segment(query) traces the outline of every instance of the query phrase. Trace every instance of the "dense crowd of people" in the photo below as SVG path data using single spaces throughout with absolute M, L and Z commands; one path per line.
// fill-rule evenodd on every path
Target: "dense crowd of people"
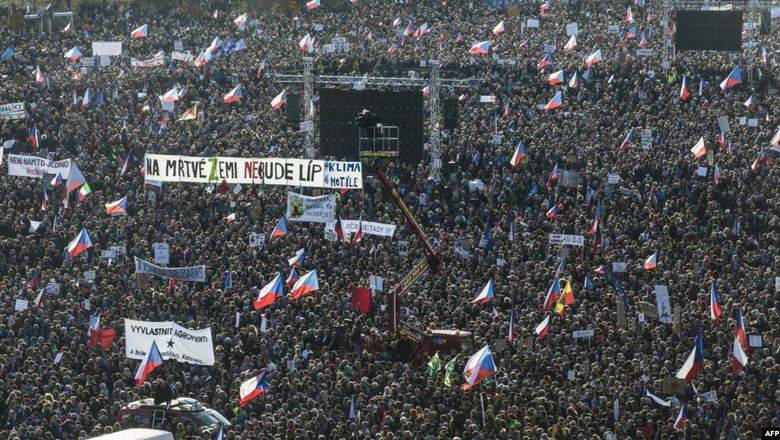
M 45 179 L 10 176 L 0 164 L 0 391 L 0 437 L 12 439 L 83 439 L 132 426 L 132 419 L 117 416 L 124 404 L 151 396 L 159 388 L 197 399 L 232 422 L 224 438 L 583 439 L 761 438 L 763 428 L 780 427 L 777 276 L 780 241 L 780 174 L 771 140 L 779 124 L 777 20 L 768 35 L 754 33 L 755 46 L 740 52 L 678 52 L 664 70 L 661 1 L 551 1 L 543 14 L 535 1 L 495 9 L 477 1 L 323 0 L 320 7 L 290 15 L 273 10 L 243 10 L 236 5 L 177 1 L 81 6 L 72 32 L 43 35 L 0 28 L 3 43 L 17 54 L 0 64 L 0 103 L 25 102 L 26 119 L 0 120 L 0 139 L 16 141 L 3 152 L 74 159 L 92 190 L 81 202 L 71 193 L 67 207 L 49 187 L 49 207 L 43 209 Z M 407 361 L 402 338 L 388 330 L 384 295 L 426 254 L 397 205 L 374 177 L 364 172 L 362 189 L 338 194 L 340 217 L 397 224 L 394 238 L 366 235 L 360 243 L 327 241 L 322 224 L 290 222 L 287 236 L 249 248 L 251 233 L 269 234 L 286 210 L 286 187 L 245 185 L 240 191 L 190 183 L 147 184 L 142 170 L 144 153 L 249 157 L 305 157 L 303 131 L 269 103 L 285 87 L 273 81 L 276 73 L 301 72 L 303 54 L 296 43 L 308 32 L 316 37 L 318 50 L 338 36 L 351 43 L 348 53 L 313 53 L 317 73 L 403 77 L 423 60 L 440 59 L 444 77 L 476 79 L 470 90 L 441 90 L 445 96 L 460 97 L 458 126 L 445 132 L 442 174 L 432 174 L 427 158 L 419 163 L 388 162 L 386 171 L 439 253 L 443 263 L 400 297 L 407 322 L 421 329 L 460 329 L 474 337 L 459 353 L 440 353 L 442 367 L 457 357 L 451 385 L 444 384 L 445 370 Z M 212 328 L 216 361 L 212 367 L 168 361 L 137 388 L 133 376 L 139 361 L 125 358 L 123 318 L 174 322 L 189 329 Z M 301 247 L 308 251 L 303 270 L 317 269 L 320 290 L 294 302 L 285 298 L 258 312 L 251 307 L 258 290 L 278 272 L 289 273 L 288 259 Z M 206 284 L 135 276 L 134 255 L 152 261 L 152 243 L 170 244 L 170 266 L 206 265 Z M 648 397 L 647 390 L 659 396 L 690 353 L 699 330 L 704 341 L 704 368 L 665 408 Z M 62 56 L 75 45 L 87 56 L 92 41 L 123 41 L 123 54 L 75 79 L 81 65 Z M 243 39 L 246 49 L 216 56 L 201 68 L 170 59 L 175 39 L 196 58 L 218 35 L 222 41 Z M 465 361 L 483 345 L 490 345 L 498 371 L 470 390 L 460 389 Z M 741 306 L 746 333 L 761 336 L 761 346 L 750 346 L 747 366 L 734 373 L 731 362 L 736 312 Z M 559 278 L 570 281 L 576 300 L 560 314 L 541 307 L 562 259 L 566 263 Z M 370 314 L 351 309 L 351 288 L 368 285 L 369 275 L 383 276 L 385 292 L 375 292 Z M 655 305 L 655 285 L 667 285 L 675 316 L 673 325 L 644 314 L 643 301 Z M 240 407 L 239 384 L 266 367 L 270 390 Z M 89 316 L 99 314 L 101 328 L 114 328 L 118 336 L 109 349 L 87 347 Z M 65 248 L 83 227 L 89 231 L 95 247 L 73 259 Z M 157 97 L 176 86 L 187 91 L 173 112 L 163 112 Z M 167 427 L 177 439 L 211 438 L 212 433 L 182 424 Z M 549 245 L 551 232 L 586 236 L 582 248 Z M 107 216 L 103 205 L 128 195 L 127 216 Z M 495 299 L 482 305 L 471 301 L 491 278 L 495 284 Z M 159 51 L 167 53 L 163 66 L 131 67 L 130 58 L 149 60 Z M 710 319 L 710 285 L 716 280 L 722 317 Z M 724 91 L 718 85 L 739 64 L 744 81 Z M 568 23 L 578 23 L 577 48 L 564 51 Z M 411 19 L 415 29 L 427 22 L 431 32 L 420 37 L 400 35 Z M 244 88 L 242 100 L 226 105 L 221 98 L 238 83 Z M 472 43 L 489 39 L 492 54 L 468 55 Z M 125 245 L 127 255 L 108 261 L 99 251 Z M 521 141 L 529 155 L 518 167 L 509 162 Z M 196 121 L 176 121 L 195 102 L 201 115 Z M 547 111 L 539 109 L 562 89 L 562 107 Z M 689 150 L 703 136 L 709 153 L 698 159 Z M 555 63 L 541 72 L 536 63 L 551 49 Z M 599 48 L 604 60 L 587 68 L 583 59 Z M 549 86 L 547 76 L 562 68 L 565 83 Z M 129 31 L 148 23 L 148 37 L 133 40 Z M 572 331 L 594 329 L 591 341 L 573 339 Z M 546 316 L 551 316 L 546 337 L 533 331 Z M 35 301 L 40 289 L 53 282 L 60 288 Z M 27 137 L 34 123 L 40 135 L 36 150 Z M 655 252 L 658 267 L 647 271 L 642 262 Z M 600 234 L 587 234 L 600 208 Z M 718 117 L 727 116 L 729 129 L 721 139 Z M 30 301 L 27 310 L 14 311 L 17 298 Z M 247 12 L 245 29 L 239 30 L 233 20 Z M 692 96 L 679 99 L 684 76 Z M 507 31 L 497 36 L 490 32 L 503 19 Z M 398 253 L 398 241 L 409 242 L 408 255 Z M 224 272 L 233 273 L 232 287 L 224 289 Z M 627 262 L 625 272 L 612 272 L 614 262 Z M 480 95 L 496 95 L 496 103 L 480 103 Z M 637 54 L 642 37 L 651 56 Z M 46 79 L 39 84 L 32 73 L 38 66 Z M 632 25 L 638 28 L 637 38 L 623 38 Z M 683 405 L 687 420 L 674 426 Z M 514 306 L 513 342 L 507 341 Z M 539 19 L 539 28 L 527 28 L 527 19 Z M 89 87 L 93 103 L 80 105 Z M 631 129 L 635 139 L 620 148 Z

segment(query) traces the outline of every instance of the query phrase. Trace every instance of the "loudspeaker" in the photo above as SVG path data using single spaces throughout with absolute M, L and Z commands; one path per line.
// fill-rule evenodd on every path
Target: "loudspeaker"
M 443 129 L 456 129 L 458 125 L 458 106 L 459 102 L 457 98 L 442 98 L 442 109 Z
M 742 51 L 742 37 L 743 11 L 716 11 L 694 10 L 677 10 L 676 21 L 675 48 L 680 51 L 691 50 Z
M 300 118 L 301 108 L 300 103 L 301 99 L 300 94 L 287 93 L 287 100 L 285 104 L 286 110 L 286 114 L 288 122 L 296 123 L 300 122 Z

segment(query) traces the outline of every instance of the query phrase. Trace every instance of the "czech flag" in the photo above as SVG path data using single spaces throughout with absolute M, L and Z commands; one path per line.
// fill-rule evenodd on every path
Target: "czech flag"
M 117 201 L 105 204 L 106 213 L 112 216 L 117 216 L 126 215 L 127 203 L 127 195 Z
M 293 257 L 288 259 L 288 262 L 289 266 L 294 267 L 300 267 L 303 265 L 305 258 L 305 248 L 302 248 L 297 251 Z
M 548 84 L 553 85 L 559 84 L 564 82 L 564 73 L 563 69 L 553 73 L 549 75 L 547 80 Z
M 194 105 L 194 106 L 182 114 L 178 121 L 184 121 L 193 120 L 197 119 L 197 104 Z
M 235 212 L 231 213 L 226 217 L 226 219 L 227 223 L 231 223 L 237 219 L 237 213 Z
M 416 31 L 415 35 L 418 37 L 422 37 L 430 32 L 430 28 L 428 23 L 426 22 Z
M 471 357 L 466 364 L 463 373 L 466 382 L 462 387 L 463 390 L 467 390 L 475 386 L 485 379 L 493 375 L 497 369 L 491 352 L 487 344 L 483 348 L 473 355 Z
M 320 5 L 320 0 L 311 0 L 306 3 L 306 6 L 307 10 L 313 10 L 319 7 Z
M 196 59 L 195 58 L 194 64 L 196 67 L 200 67 L 205 65 L 209 63 L 212 58 L 212 53 L 207 50 L 205 51 L 200 53 Z
M 559 178 L 558 163 L 556 163 L 549 177 L 546 185 L 548 190 L 551 190 L 553 186 L 553 182 L 557 180 Z
M 401 26 L 402 22 L 401 18 L 399 17 L 397 17 L 392 23 L 392 25 L 398 27 L 396 26 Z
M 713 174 L 713 178 L 716 184 L 720 183 L 719 182 L 720 176 L 721 174 L 719 166 L 716 164 L 714 165 Z
M 692 147 L 690 151 L 694 154 L 695 158 L 700 158 L 706 154 L 707 150 L 703 137 L 700 137 L 700 138 L 696 144 Z
M 267 370 L 263 369 L 259 374 L 244 382 L 240 386 L 239 394 L 240 398 L 239 405 L 243 407 L 256 397 L 266 392 L 270 389 L 270 385 L 266 380 L 267 374 Z
M 54 176 L 50 182 L 51 186 L 56 188 L 57 187 L 63 184 L 63 180 L 60 172 L 55 176 Z
M 285 104 L 287 99 L 286 90 L 284 90 L 276 96 L 271 102 L 271 107 L 274 109 L 278 110 Z
M 684 428 L 684 424 L 686 420 L 686 409 L 685 405 L 683 405 L 674 423 L 674 429 L 679 431 L 683 429 Z
M 81 107 L 84 108 L 88 107 L 91 103 L 92 102 L 91 95 L 91 89 L 87 88 L 83 96 L 81 104 Z
M 621 153 L 625 153 L 626 150 L 629 145 L 633 141 L 635 137 L 633 129 L 633 127 L 628 133 L 625 138 L 621 144 L 619 151 Z
M 397 44 L 393 43 L 388 49 L 388 53 L 392 55 L 398 52 L 398 48 Z
M 317 277 L 316 270 L 312 270 L 302 276 L 296 281 L 291 290 L 291 299 L 296 299 L 300 297 L 315 291 L 319 289 L 318 279 Z
M 146 37 L 148 33 L 148 25 L 144 24 L 131 32 L 130 37 L 134 39 L 138 39 Z
M 508 335 L 507 339 L 510 344 L 513 344 L 515 338 L 514 334 L 515 334 L 514 324 L 515 320 L 515 312 L 516 298 L 513 298 L 512 307 L 510 315 L 508 331 Z
M 86 183 L 85 178 L 76 164 L 72 162 L 71 166 L 69 176 L 66 183 L 67 193 L 73 191 L 80 186 Z
M 30 142 L 33 151 L 37 150 L 39 146 L 39 132 L 35 123 L 34 122 L 28 133 L 28 138 Z M 62 177 L 58 172 L 59 180 L 58 184 L 62 184 Z M 53 186 L 57 186 L 53 183 L 52 184 Z M 55 178 L 56 180 L 56 175 Z
M 42 84 L 45 82 L 45 77 L 42 73 L 39 66 L 36 66 L 36 68 L 34 72 L 34 77 L 36 82 Z
M 737 310 L 735 326 L 735 334 L 745 352 L 749 352 L 749 347 L 743 319 L 742 311 L 740 306 Z
M 513 155 L 510 162 L 512 166 L 516 167 L 520 165 L 524 159 L 528 157 L 524 144 L 520 141 L 517 146 Z
M 404 32 L 404 36 L 409 37 L 414 35 L 415 33 L 413 22 L 410 19 Z
M 173 86 L 175 87 L 168 91 L 163 95 L 158 98 L 162 102 L 170 103 L 171 102 L 175 102 L 179 100 L 180 98 L 179 92 L 176 86 Z
M 593 64 L 594 64 L 603 60 L 602 54 L 600 49 L 594 52 L 586 58 L 586 64 L 589 69 Z
M 717 322 L 722 314 L 722 310 L 719 304 L 718 299 L 718 289 L 716 281 L 714 279 L 711 281 L 710 300 L 710 319 L 711 319 Z
M 338 241 L 344 241 L 344 231 L 342 226 L 341 217 L 339 216 L 336 221 L 334 228 L 334 230 L 338 238 Z
M 553 205 L 546 213 L 546 218 L 548 219 L 552 219 L 557 217 L 557 200 Z
M 551 53 L 548 52 L 537 64 L 538 69 L 543 69 L 548 66 L 552 65 L 555 61 Z
M 64 58 L 70 59 L 72 62 L 76 62 L 80 60 L 82 58 L 82 54 L 78 48 L 74 47 L 64 54 Z
M 544 3 L 540 6 L 540 12 L 541 14 L 545 14 L 547 12 L 551 9 L 551 5 L 549 1 Z
M 570 88 L 577 88 L 579 84 L 577 71 L 575 72 L 570 80 L 568 84 Z
M 655 403 L 661 406 L 666 407 L 671 407 L 671 400 L 666 400 L 652 393 L 648 390 L 646 388 L 646 396 L 652 400 Z
M 744 102 L 744 104 L 748 109 L 755 105 L 756 100 L 754 96 L 754 95 L 750 94 L 752 95 Z
M 62 30 L 61 32 L 65 34 L 71 34 L 73 31 L 73 25 L 70 21 Z
M 219 36 L 216 36 L 212 41 L 206 51 L 212 54 L 218 51 L 223 45 L 223 44 Z
M 505 22 L 502 20 L 493 28 L 492 33 L 496 36 L 498 36 L 505 32 L 506 32 L 505 26 Z
M 595 234 L 600 222 L 601 212 L 601 201 L 599 200 L 593 222 L 590 229 L 588 231 L 588 235 L 591 235 Z
M 293 267 L 290 273 L 285 281 L 285 283 L 288 289 L 291 289 L 295 282 L 300 278 L 298 273 L 296 269 Z
M 463 41 L 463 37 L 461 33 L 459 32 L 456 37 L 455 40 L 456 44 L 458 44 L 462 42 Z
M 623 44 L 622 42 L 623 46 L 627 40 L 631 39 L 636 38 L 637 34 L 637 29 L 635 25 L 634 24 L 627 32 L 623 39 Z
M 657 264 L 657 253 L 654 253 L 648 257 L 647 258 L 644 263 L 644 269 L 647 270 L 651 270 L 656 268 Z
M 541 338 L 545 337 L 549 332 L 549 326 L 550 316 L 552 316 L 548 314 L 542 322 L 541 322 L 535 327 L 534 332 L 536 334 Z
M 732 371 L 736 373 L 740 372 L 742 368 L 746 366 L 748 362 L 747 354 L 742 347 L 741 343 L 738 337 L 736 335 L 733 342 L 732 359 Z
M 559 278 L 556 273 L 553 282 L 548 291 L 543 305 L 543 310 L 547 311 L 551 309 L 556 301 L 560 295 L 561 291 L 560 286 L 560 282 Z
M 771 143 L 773 147 L 780 147 L 780 128 L 779 126 L 772 139 L 771 138 Z M 777 149 L 773 148 L 771 148 L 775 151 L 779 151 Z
M 243 96 L 241 85 L 240 84 L 235 87 L 227 94 L 223 98 L 223 102 L 227 104 L 239 101 Z
M 424 97 L 429 97 L 430 95 L 430 88 L 429 86 L 425 86 L 422 90 L 422 93 Z
M 577 44 L 576 35 L 571 35 L 571 36 L 567 42 L 564 46 L 564 50 L 566 51 L 570 51 L 576 48 Z
M 594 271 L 597 275 L 604 275 L 606 274 L 606 270 L 602 264 L 601 266 L 597 267 Z
M 160 352 L 155 342 L 153 341 L 150 349 L 142 361 L 135 373 L 136 387 L 140 386 L 145 382 L 148 375 L 155 369 L 163 364 L 163 360 Z
M 565 272 L 565 260 L 561 259 L 559 262 L 559 264 L 556 270 L 556 272 L 558 276 L 562 276 Z
M 547 103 L 543 111 L 547 111 L 561 106 L 562 104 L 562 93 L 561 91 L 557 91 L 553 98 Z
M 354 243 L 359 243 L 362 239 L 363 234 L 362 223 L 362 214 L 358 224 L 358 229 L 352 239 L 353 244 Z
M 737 65 L 729 74 L 720 84 L 721 91 L 724 91 L 741 83 L 742 81 L 741 69 Z
M 298 43 L 300 50 L 304 51 L 308 50 L 309 47 L 313 47 L 314 45 L 314 40 L 308 32 Z
M 703 349 L 703 340 L 700 332 L 696 335 L 695 344 L 693 349 L 683 365 L 676 374 L 676 378 L 685 380 L 689 382 L 697 376 L 703 367 L 704 356 Z
M 631 8 L 628 5 L 627 9 L 624 19 L 625 21 L 630 23 L 634 22 L 634 20 Z
M 254 310 L 259 310 L 275 303 L 276 299 L 280 298 L 284 296 L 284 292 L 282 283 L 281 274 L 277 272 L 276 276 L 267 284 L 262 288 L 258 294 L 257 299 L 253 303 Z
M 646 29 L 642 34 L 641 38 L 638 44 L 639 49 L 644 47 L 650 43 L 649 36 L 649 29 Z
M 240 27 L 246 24 L 248 18 L 246 13 L 243 14 L 234 19 L 234 24 L 239 27 Z
M 490 51 L 490 46 L 489 41 L 481 41 L 483 42 L 474 43 L 468 51 L 468 54 L 488 54 Z
M 82 228 L 78 235 L 71 241 L 67 247 L 67 251 L 74 257 L 85 251 L 93 246 L 88 231 L 84 228 Z
M 494 294 L 494 284 L 491 278 L 476 298 L 472 300 L 472 304 L 483 304 L 492 301 Z
M 686 76 L 683 76 L 682 82 L 679 95 L 679 100 L 683 101 L 687 100 L 690 96 L 690 90 L 689 90 Z
M 284 237 L 287 233 L 287 228 L 286 219 L 283 215 L 273 230 L 269 238 L 269 241 L 276 237 Z

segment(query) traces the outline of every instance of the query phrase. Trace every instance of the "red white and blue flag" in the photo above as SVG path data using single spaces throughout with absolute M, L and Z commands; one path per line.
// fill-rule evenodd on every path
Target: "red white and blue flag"
M 576 36 L 574 33 L 569 39 L 565 45 L 563 47 L 565 51 L 570 51 L 577 47 L 577 43 Z
M 117 216 L 126 215 L 127 201 L 127 195 L 117 201 L 105 204 L 106 211 L 109 215 L 113 216 Z
M 520 165 L 524 159 L 528 157 L 525 147 L 522 141 L 520 141 L 517 146 L 512 157 L 510 162 L 512 166 L 516 167 Z
M 506 32 L 505 23 L 502 19 L 493 29 L 492 32 L 495 36 L 498 36 L 505 32 Z
M 677 378 L 690 382 L 698 375 L 703 367 L 704 358 L 703 347 L 703 341 L 700 331 L 695 338 L 695 345 L 688 357 L 681 368 L 676 374 Z
M 562 93 L 561 91 L 557 91 L 554 96 L 546 105 L 543 111 L 547 111 L 561 106 L 562 104 Z
M 555 61 L 554 58 L 551 53 L 548 52 L 537 64 L 538 69 L 543 69 L 548 66 L 552 65 Z
M 28 133 L 28 138 L 31 144 L 31 147 L 33 151 L 37 150 L 39 147 L 39 132 L 35 123 L 34 122 Z M 62 182 L 62 177 L 58 174 L 60 177 L 59 184 L 63 183 Z
M 293 267 L 285 281 L 285 283 L 288 289 L 291 289 L 295 282 L 300 278 L 296 268 Z
M 253 306 L 256 311 L 274 304 L 277 299 L 284 296 L 284 292 L 282 283 L 281 274 L 277 272 L 276 276 L 267 284 L 262 288 L 258 294 L 257 299 L 253 301 Z
M 681 407 L 680 411 L 674 423 L 674 429 L 679 431 L 683 429 L 684 427 L 685 421 L 687 420 L 686 415 L 686 408 L 684 404 Z
M 39 66 L 36 66 L 36 68 L 34 72 L 34 77 L 36 82 L 42 85 L 45 81 L 45 77 L 42 73 Z
M 287 99 L 286 89 L 285 89 L 274 98 L 271 102 L 271 107 L 274 109 L 279 110 L 285 103 Z
M 707 153 L 707 149 L 703 137 L 700 137 L 700 138 L 697 142 L 691 149 L 691 153 L 693 153 L 695 158 L 700 158 L 706 154 Z
M 508 336 L 507 338 L 510 345 L 513 344 L 515 337 L 514 335 L 515 331 L 515 314 L 516 302 L 516 298 L 513 298 L 512 306 L 510 315 L 508 331 Z
M 315 269 L 302 276 L 296 281 L 291 290 L 291 299 L 296 299 L 302 296 L 306 295 L 319 289 L 318 278 Z
M 644 263 L 644 269 L 647 270 L 651 270 L 656 268 L 657 266 L 657 253 L 654 253 L 648 257 L 647 258 Z
M 593 64 L 594 64 L 603 60 L 602 54 L 600 49 L 598 50 L 597 50 L 591 54 L 586 58 L 586 64 L 589 69 Z
M 720 84 L 721 91 L 724 91 L 741 83 L 742 81 L 741 69 L 737 65 L 729 74 Z
M 145 24 L 141 26 L 132 31 L 130 35 L 132 39 L 137 39 L 145 37 L 148 35 L 148 26 L 149 25 Z
M 321 5 L 320 0 L 311 0 L 306 3 L 306 6 L 307 10 L 313 10 L 317 8 Z
M 78 48 L 79 47 L 73 47 L 73 48 L 66 52 L 64 56 L 64 58 L 71 60 L 72 62 L 76 62 L 80 60 L 82 58 L 82 54 Z
M 558 163 L 556 163 L 549 177 L 546 185 L 548 190 L 551 190 L 553 186 L 554 181 L 555 181 L 559 178 Z
M 745 352 L 749 352 L 749 347 L 743 318 L 741 306 L 740 305 L 737 309 L 735 327 L 735 337 L 739 340 L 742 347 Z
M 289 266 L 294 267 L 299 267 L 303 265 L 305 258 L 305 248 L 302 248 L 297 251 L 296 252 L 294 256 L 288 259 L 288 262 Z
M 733 342 L 732 355 L 732 370 L 735 374 L 739 372 L 747 365 L 748 361 L 747 354 L 743 348 L 738 336 L 736 334 Z
M 136 371 L 134 378 L 136 379 L 136 387 L 140 386 L 145 382 L 148 375 L 155 369 L 163 364 L 162 356 L 155 342 L 153 341 L 150 349 L 144 358 Z
M 547 311 L 551 309 L 556 301 L 559 297 L 561 293 L 560 285 L 560 281 L 557 273 L 552 284 L 548 290 L 543 306 L 543 310 Z
M 223 102 L 227 104 L 239 101 L 243 96 L 242 88 L 240 84 L 235 87 L 227 94 L 223 98 Z
M 267 374 L 267 370 L 263 369 L 259 374 L 244 382 L 240 386 L 239 393 L 240 399 L 239 403 L 241 407 L 245 406 L 254 398 L 265 393 L 270 389 L 270 385 L 266 380 Z
M 710 319 L 717 322 L 722 314 L 722 310 L 719 304 L 718 289 L 716 281 L 714 279 L 711 281 L 710 298 L 710 302 L 709 313 Z
M 88 232 L 86 228 L 82 228 L 78 235 L 68 244 L 67 250 L 73 257 L 77 256 L 81 253 L 92 247 L 92 242 Z
M 553 85 L 555 85 L 560 84 L 564 82 L 564 73 L 563 69 L 558 71 L 550 74 L 547 79 L 548 84 Z
M 474 304 L 483 304 L 492 301 L 494 296 L 494 284 L 491 278 L 478 295 L 472 302 Z
M 284 237 L 287 233 L 287 226 L 286 217 L 282 216 L 270 235 L 269 237 L 269 241 L 273 240 L 273 238 L 278 237 Z
M 334 225 L 334 230 L 337 236 L 339 242 L 344 241 L 344 235 L 345 237 L 344 231 L 342 225 L 341 217 L 339 215 L 336 220 L 335 227 Z
M 362 221 L 362 214 L 361 216 L 358 225 L 358 229 L 355 233 L 352 239 L 353 244 L 354 243 L 359 243 L 362 239 L 363 234 Z
M 534 333 L 538 335 L 541 339 L 549 333 L 549 323 L 551 315 L 549 313 L 544 319 L 544 320 L 537 325 L 534 330 Z
M 497 369 L 491 352 L 488 345 L 486 345 L 472 356 L 466 363 L 463 373 L 466 382 L 462 387 L 463 390 L 467 390 L 475 386 L 485 379 L 493 375 Z
M 468 51 L 468 54 L 486 54 L 490 53 L 490 45 L 489 41 L 484 41 L 480 42 L 474 43 Z
M 621 153 L 625 153 L 629 145 L 634 141 L 635 137 L 633 127 L 627 134 L 625 138 L 621 144 L 619 148 L 619 152 Z

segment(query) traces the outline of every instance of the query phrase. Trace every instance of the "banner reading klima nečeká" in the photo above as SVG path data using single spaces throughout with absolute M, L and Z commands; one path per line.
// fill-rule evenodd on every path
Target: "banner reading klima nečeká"
M 147 154 L 145 158 L 145 179 L 166 182 L 217 183 L 225 181 L 230 184 L 242 184 L 275 185 L 300 187 L 347 189 L 362 189 L 362 164 L 358 162 L 351 162 L 282 158 L 199 157 L 169 155 Z
M 188 267 L 162 267 L 136 257 L 135 258 L 135 267 L 136 273 L 155 275 L 160 277 L 184 281 L 201 282 L 205 282 L 205 265 Z
M 214 365 L 213 341 L 210 327 L 197 330 L 187 329 L 173 322 L 153 322 L 133 320 L 125 318 L 125 331 L 126 357 L 130 359 L 143 359 L 154 341 L 159 349 L 164 360 L 174 359 L 179 362 L 201 365 Z

